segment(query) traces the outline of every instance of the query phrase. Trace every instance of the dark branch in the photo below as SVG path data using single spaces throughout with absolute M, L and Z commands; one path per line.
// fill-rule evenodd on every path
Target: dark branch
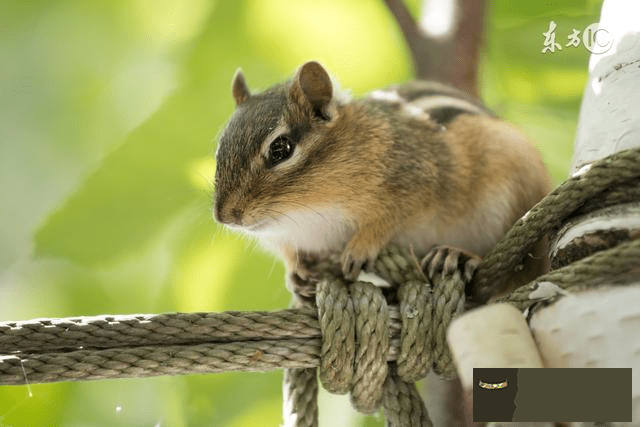
M 427 80 L 434 80 L 444 82 L 449 82 L 448 76 L 448 72 L 452 49 L 452 44 L 450 39 L 436 39 L 427 37 L 420 29 L 407 8 L 403 0 L 385 0 L 386 5 L 394 17 L 402 32 L 411 54 L 412 60 L 414 65 L 416 78 Z
M 478 71 L 479 67 L 480 51 L 483 41 L 484 16 L 485 8 L 485 0 L 462 0 L 460 6 L 458 24 L 454 42 L 453 53 L 453 60 L 449 76 L 449 82 L 455 86 L 474 95 L 479 95 L 478 82 Z
M 435 80 L 451 84 L 477 96 L 478 92 L 477 78 L 479 59 L 479 52 L 482 40 L 484 10 L 485 0 L 456 0 L 457 16 L 456 30 L 453 37 L 433 38 L 426 35 L 419 27 L 402 0 L 384 0 L 405 38 L 414 64 L 416 79 Z

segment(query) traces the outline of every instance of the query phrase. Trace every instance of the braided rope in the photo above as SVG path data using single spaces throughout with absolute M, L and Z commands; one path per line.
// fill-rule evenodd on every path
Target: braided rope
M 358 345 L 357 352 L 355 356 L 356 364 L 351 395 L 351 400 L 354 407 L 362 413 L 372 413 L 378 410 L 382 402 L 383 385 L 387 376 L 387 354 L 389 346 L 389 337 L 387 325 L 389 321 L 389 317 L 387 305 L 380 289 L 372 284 L 364 282 L 355 282 L 350 286 L 356 318 L 355 327 Z
M 318 365 L 321 342 L 320 338 L 303 339 L 246 341 L 234 343 L 219 343 L 182 346 L 165 345 L 130 347 L 118 347 L 106 349 L 78 350 L 64 352 L 11 354 L 0 356 L 0 385 L 68 381 L 140 377 L 164 375 L 179 375 L 191 373 L 214 373 L 228 371 L 264 371 L 282 368 L 314 367 Z
M 346 286 L 339 280 L 326 280 L 319 283 L 316 299 L 321 327 L 324 338 L 321 353 L 320 379 L 327 390 L 333 393 L 343 394 L 349 392 L 354 370 L 355 344 L 354 313 L 353 304 Z
M 421 397 L 414 383 L 401 380 L 397 373 L 397 370 L 394 364 L 390 364 L 389 373 L 384 385 L 384 407 L 388 427 L 430 427 L 433 425 L 428 415 Z
M 318 427 L 318 409 L 317 400 L 318 390 L 317 373 L 315 368 L 301 369 L 294 368 L 292 369 L 285 369 L 283 383 L 283 407 L 284 427 Z
M 316 289 L 316 301 L 322 334 L 324 338 L 320 364 L 320 377 L 326 390 L 337 393 L 351 392 L 352 405 L 362 413 L 376 412 L 381 404 L 391 406 L 384 411 L 392 414 L 403 408 L 420 416 L 411 425 L 430 425 L 429 417 L 413 383 L 424 376 L 433 365 L 436 372 L 451 373 L 453 367 L 445 336 L 447 326 L 455 315 L 461 312 L 465 301 L 464 288 L 466 282 L 459 273 L 442 275 L 434 279 L 434 293 L 412 252 L 391 246 L 384 249 L 374 265 L 374 272 L 390 282 L 400 284 L 397 294 L 402 324 L 398 356 L 402 369 L 390 372 L 388 366 L 389 341 L 396 348 L 386 326 L 392 317 L 386 299 L 395 300 L 393 292 L 384 297 L 382 289 L 366 282 L 357 282 L 347 285 L 341 277 L 340 269 L 336 268 L 337 258 L 325 258 L 319 261 L 307 256 L 303 257 L 306 268 L 321 278 Z M 293 292 L 300 288 L 308 299 L 309 285 L 297 279 L 292 285 Z M 390 389 L 400 394 L 392 399 Z M 442 304 L 442 308 L 436 309 L 435 304 Z M 398 419 L 408 416 L 403 412 Z
M 191 372 L 206 373 L 234 370 L 243 371 L 266 371 L 284 367 L 297 368 L 310 368 L 319 366 L 322 342 L 322 335 L 316 311 L 306 308 L 267 312 L 181 313 L 154 315 L 118 316 L 37 320 L 18 322 L 0 322 L 0 385 L 25 385 L 25 373 L 30 383 L 65 381 L 76 379 L 98 379 L 187 374 Z M 389 333 L 391 337 L 388 360 L 394 360 L 398 352 L 400 329 L 399 315 L 396 307 L 390 307 Z M 174 329 L 164 329 L 168 323 L 173 325 L 182 324 L 182 329 L 189 332 L 184 339 Z M 139 336 L 137 345 L 129 343 L 132 336 Z M 149 331 L 153 331 L 153 340 L 144 336 Z
M 17 351 L 31 353 L 48 352 L 68 348 L 105 348 L 125 346 L 156 345 L 179 345 L 193 343 L 246 341 L 256 339 L 305 338 L 322 336 L 314 308 L 302 308 L 270 312 L 243 312 L 231 311 L 220 313 L 177 313 L 153 315 L 136 315 L 102 316 L 54 319 L 38 319 L 27 321 L 0 323 L 0 348 L 4 354 Z
M 465 303 L 464 280 L 457 272 L 428 284 L 414 255 L 406 249 L 390 247 L 384 249 L 374 265 L 375 272 L 392 284 L 392 291 L 384 291 L 368 283 L 357 282 L 347 286 L 341 279 L 339 264 L 334 256 L 319 261 L 311 257 L 304 260 L 310 270 L 320 272 L 321 280 L 302 282 L 294 290 L 299 307 L 274 313 L 256 312 L 197 313 L 56 319 L 0 323 L 0 384 L 9 384 L 217 372 L 236 370 L 252 371 L 285 368 L 284 409 L 286 426 L 295 427 L 317 427 L 317 368 L 325 388 L 338 393 L 350 392 L 354 406 L 364 412 L 373 412 L 382 404 L 390 426 L 430 426 L 431 422 L 413 383 L 426 374 L 431 367 L 438 373 L 450 373 L 452 365 L 444 335 L 451 320 L 462 311 Z M 640 178 L 640 148 L 621 152 L 592 164 L 589 170 L 568 180 L 519 220 L 479 266 L 471 289 L 477 301 L 484 301 L 501 290 L 508 276 L 521 262 L 531 244 L 560 225 L 567 217 L 596 208 L 638 199 Z M 583 289 L 604 284 L 623 284 L 640 277 L 640 242 L 636 239 L 591 255 L 548 274 L 500 299 L 525 309 L 538 302 L 552 300 L 568 289 Z
M 399 286 L 410 281 L 416 281 L 425 282 L 425 277 L 420 268 L 418 261 L 415 256 L 408 248 L 400 247 L 393 245 L 389 245 L 382 250 L 375 263 L 373 270 L 381 277 L 389 282 L 392 286 Z
M 466 282 L 462 279 L 460 270 L 456 270 L 453 275 L 440 277 L 434 280 L 434 290 L 432 300 L 434 307 L 434 319 L 440 319 L 432 325 L 435 329 L 433 336 L 435 336 L 433 353 L 434 363 L 434 371 L 439 374 L 445 374 L 449 376 L 455 372 L 452 356 L 446 340 L 446 332 L 454 317 L 462 313 L 464 308 L 465 296 L 464 291 Z
M 522 262 L 530 247 L 543 236 L 557 228 L 571 215 L 593 199 L 606 198 L 601 193 L 610 188 L 630 183 L 635 183 L 640 177 L 640 149 L 636 148 L 616 153 L 591 164 L 586 172 L 575 175 L 554 190 L 528 212 L 524 217 L 517 221 L 507 233 L 483 259 L 476 271 L 472 289 L 474 299 L 480 302 L 485 302 L 493 295 L 502 293 L 509 277 Z M 631 194 L 617 191 L 617 197 L 606 197 L 610 203 L 620 203 L 632 200 L 637 195 L 637 191 Z
M 285 422 L 284 427 L 318 427 L 318 408 L 317 404 L 318 390 L 317 368 L 300 369 L 290 368 L 284 370 L 283 383 L 283 418 Z M 304 308 L 312 310 L 317 313 L 313 304 L 313 293 L 306 295 L 303 292 L 294 294 L 294 305 Z
M 430 369 L 432 361 L 430 344 L 433 340 L 434 329 L 431 327 L 433 307 L 431 296 L 431 287 L 422 281 L 413 280 L 403 283 L 398 290 L 398 295 L 400 302 L 400 311 L 403 327 L 401 331 L 400 348 L 397 363 L 398 375 L 408 381 L 415 381 L 426 376 Z M 420 334 L 419 331 L 426 331 Z
M 496 302 L 509 302 L 523 311 L 537 303 L 544 301 L 550 301 L 563 294 L 563 291 L 588 289 L 604 285 L 624 285 L 640 278 L 640 238 L 621 243 L 614 247 L 594 253 L 571 264 L 553 271 L 538 278 L 534 281 L 515 290 L 509 294 L 497 299 Z M 552 288 L 544 289 L 545 284 L 553 284 Z

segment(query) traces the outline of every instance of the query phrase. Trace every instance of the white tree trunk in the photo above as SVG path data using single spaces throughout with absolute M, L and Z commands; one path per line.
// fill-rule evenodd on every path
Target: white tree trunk
M 589 66 L 590 74 L 584 95 L 571 169 L 572 175 L 590 163 L 621 150 L 640 146 L 640 0 L 605 0 L 602 9 L 596 48 L 607 52 L 591 54 Z M 532 316 L 530 325 L 546 367 L 632 367 L 633 425 L 640 426 L 640 282 L 633 286 L 603 288 L 569 295 L 550 306 L 539 310 Z M 552 247 L 552 253 L 584 235 L 614 229 L 640 230 L 640 204 L 627 204 L 613 208 L 603 209 L 573 221 L 563 229 Z M 630 425 L 627 423 L 613 423 L 612 425 Z M 581 423 L 575 425 L 586 426 L 591 424 Z
M 640 2 L 636 0 L 604 0 L 595 50 L 607 50 L 603 53 L 595 53 L 591 55 L 589 66 L 590 75 L 584 94 L 571 170 L 571 174 L 575 173 L 581 166 L 621 150 L 639 146 L 640 142 Z

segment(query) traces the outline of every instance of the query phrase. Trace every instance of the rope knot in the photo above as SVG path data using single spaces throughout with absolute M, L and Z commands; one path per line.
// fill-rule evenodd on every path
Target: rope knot
M 382 387 L 387 375 L 387 357 L 389 349 L 389 309 L 380 288 L 366 282 L 355 282 L 349 285 L 339 279 L 327 279 L 319 283 L 316 296 L 320 325 L 323 337 L 319 375 L 324 387 L 330 392 L 342 394 L 350 391 L 353 406 L 362 413 L 371 413 L 377 411 L 382 402 L 383 391 Z
M 346 282 L 336 267 L 337 257 L 331 257 L 320 260 L 304 256 L 305 267 L 312 271 L 315 284 L 315 300 L 322 337 L 319 370 L 319 377 L 326 390 L 338 394 L 350 393 L 353 406 L 360 412 L 373 413 L 383 404 L 387 413 L 400 415 L 395 408 L 409 406 L 409 412 L 416 421 L 408 424 L 418 426 L 430 425 L 426 411 L 414 383 L 425 376 L 432 367 L 439 374 L 452 372 L 452 364 L 445 338 L 445 332 L 452 318 L 462 310 L 465 301 L 464 288 L 466 282 L 459 272 L 436 275 L 430 282 L 413 253 L 403 248 L 389 246 L 381 252 L 374 266 L 375 273 L 389 283 L 390 287 L 379 287 L 364 281 Z M 393 339 L 398 345 L 394 345 L 395 353 L 390 355 L 390 343 Z M 310 290 L 306 283 L 297 283 L 303 289 Z M 394 359 L 397 363 L 388 363 Z

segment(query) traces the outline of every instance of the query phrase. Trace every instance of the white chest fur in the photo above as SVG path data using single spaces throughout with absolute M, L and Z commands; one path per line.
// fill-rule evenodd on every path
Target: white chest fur
M 258 231 L 248 233 L 259 238 L 262 244 L 269 249 L 275 249 L 280 246 L 286 245 L 301 251 L 306 252 L 341 251 L 354 232 L 354 228 L 341 209 L 330 207 L 320 207 L 320 208 L 291 211 L 285 215 L 280 216 Z
M 417 255 L 424 254 L 436 245 L 446 245 L 463 249 L 482 256 L 492 248 L 509 226 L 508 214 L 510 205 L 503 195 L 495 195 L 491 197 L 486 197 L 477 209 L 470 210 L 468 214 L 455 219 L 449 218 L 446 214 L 426 213 L 417 217 L 411 222 L 400 225 L 399 229 L 392 237 L 391 242 L 397 244 L 411 246 Z M 256 231 L 246 230 L 247 234 L 257 237 L 267 249 L 276 251 L 284 245 L 305 252 L 315 253 L 327 251 L 341 252 L 355 233 L 355 227 L 342 209 L 333 207 L 319 207 L 314 209 L 302 209 L 289 212 L 274 219 Z

